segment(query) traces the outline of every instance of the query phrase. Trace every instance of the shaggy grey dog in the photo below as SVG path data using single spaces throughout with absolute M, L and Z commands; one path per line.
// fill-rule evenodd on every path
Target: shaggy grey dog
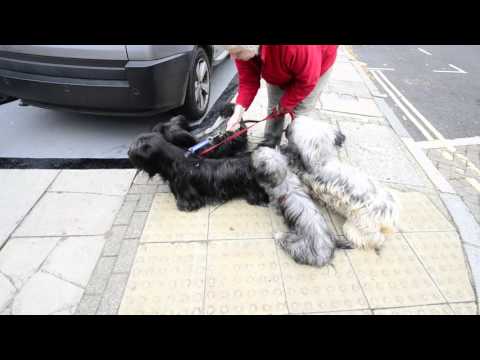
M 285 234 L 276 234 L 275 238 L 279 244 L 297 263 L 316 266 L 324 266 L 331 261 L 336 246 L 334 238 L 329 230 L 323 217 L 316 205 L 312 200 L 297 175 L 289 170 L 286 157 L 278 151 L 268 147 L 260 147 L 252 153 L 252 164 L 257 181 L 265 190 L 269 196 L 271 202 L 283 216 L 287 225 L 292 232 Z
M 347 218 L 342 229 L 346 238 L 355 248 L 372 248 L 378 251 L 388 236 L 394 233 L 399 214 L 398 204 L 391 194 L 364 173 L 354 167 L 339 160 L 336 148 L 342 145 L 345 138 L 343 134 L 328 124 L 305 116 L 299 116 L 288 128 L 286 134 L 288 141 L 287 150 L 290 154 L 290 161 L 301 160 L 301 164 L 297 164 L 296 168 L 301 174 L 302 181 L 309 187 L 312 197 L 316 200 L 323 202 L 330 208 Z

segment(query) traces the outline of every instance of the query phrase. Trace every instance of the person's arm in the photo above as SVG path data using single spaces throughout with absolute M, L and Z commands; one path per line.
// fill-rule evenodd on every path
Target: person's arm
M 296 45 L 286 47 L 283 57 L 286 64 L 294 75 L 294 80 L 286 89 L 279 102 L 280 111 L 284 113 L 292 113 L 295 108 L 311 93 L 319 81 L 322 68 L 322 53 L 313 47 L 300 45 Z
M 253 59 L 248 61 L 236 60 L 235 62 L 237 67 L 239 79 L 239 88 L 238 95 L 236 100 L 236 104 L 242 106 L 246 110 L 249 108 L 255 97 L 257 93 L 260 86 L 260 69 L 256 59 Z

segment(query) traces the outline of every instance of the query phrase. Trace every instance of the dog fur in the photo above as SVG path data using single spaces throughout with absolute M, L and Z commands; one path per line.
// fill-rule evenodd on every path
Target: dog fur
M 328 124 L 305 116 L 299 116 L 288 128 L 286 134 L 288 141 L 287 150 L 291 162 L 297 162 L 301 159 L 301 164 L 296 164 L 296 169 L 301 175 L 302 180 L 309 188 L 313 198 L 324 203 L 330 208 L 347 218 L 342 230 L 346 238 L 355 248 L 372 248 L 378 251 L 388 236 L 394 233 L 398 222 L 399 212 L 398 203 L 391 194 L 360 170 L 339 160 L 337 151 L 337 147 L 341 146 L 345 140 L 345 136 Z
M 278 151 L 268 147 L 260 147 L 252 153 L 252 163 L 258 181 L 268 194 L 272 204 L 283 216 L 287 225 L 291 232 L 284 234 L 276 234 L 275 239 L 279 244 L 297 263 L 321 267 L 329 263 L 334 255 L 335 243 L 334 237 L 329 230 L 327 224 L 319 210 L 308 194 L 306 189 L 297 176 L 289 170 L 286 157 Z
M 194 211 L 208 204 L 223 202 L 236 198 L 245 198 L 249 204 L 264 205 L 268 202 L 268 196 L 255 180 L 251 163 L 251 154 L 245 153 L 224 158 L 200 158 L 196 156 L 185 157 L 185 148 L 196 142 L 195 138 L 188 136 L 185 126 L 184 117 L 174 117 L 169 123 L 157 125 L 152 132 L 139 135 L 130 146 L 128 153 L 129 159 L 135 167 L 148 173 L 150 177 L 158 174 L 167 181 L 172 192 L 176 199 L 178 209 L 184 211 Z M 240 142 L 235 146 L 230 144 L 211 156 L 223 156 L 235 154 L 238 150 L 237 146 L 242 147 Z

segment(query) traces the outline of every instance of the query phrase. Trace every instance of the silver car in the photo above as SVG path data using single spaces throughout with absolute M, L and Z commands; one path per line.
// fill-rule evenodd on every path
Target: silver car
M 97 114 L 118 115 L 150 115 L 182 107 L 185 114 L 193 120 L 202 117 L 206 112 L 210 98 L 212 68 L 226 58 L 228 53 L 219 45 L 0 45 L 0 92 L 2 96 L 19 98 L 28 105 Z

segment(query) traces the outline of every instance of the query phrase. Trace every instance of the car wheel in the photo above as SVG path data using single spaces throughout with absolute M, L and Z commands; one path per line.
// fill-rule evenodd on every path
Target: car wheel
M 2 104 L 6 103 L 15 99 L 16 98 L 12 97 L 6 95 L 0 94 L 0 104 Z
M 189 73 L 189 80 L 187 86 L 187 90 L 184 108 L 184 111 L 187 116 L 193 120 L 196 120 L 202 117 L 206 112 L 210 100 L 211 80 L 211 65 L 208 56 L 203 48 L 195 48 L 193 56 L 194 58 L 192 67 Z

